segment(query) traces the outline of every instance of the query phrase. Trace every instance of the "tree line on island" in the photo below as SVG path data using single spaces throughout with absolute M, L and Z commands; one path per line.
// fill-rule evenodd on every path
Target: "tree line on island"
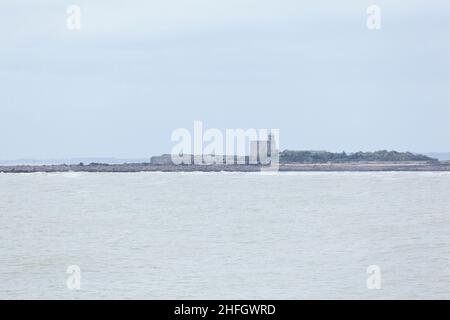
M 280 153 L 280 163 L 316 163 L 339 162 L 377 161 L 392 161 L 390 162 L 399 161 L 436 161 L 438 160 L 425 155 L 408 152 L 389 151 L 385 150 L 370 152 L 365 152 L 345 153 L 347 152 L 336 153 L 324 151 L 301 151 L 285 150 Z

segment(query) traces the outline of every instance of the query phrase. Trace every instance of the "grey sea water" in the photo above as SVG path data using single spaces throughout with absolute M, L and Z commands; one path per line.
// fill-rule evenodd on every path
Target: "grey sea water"
M 450 173 L 284 173 L 276 175 L 266 175 L 243 173 L 112 173 L 0 174 L 0 299 L 46 298 L 51 299 L 131 298 L 150 299 L 240 299 L 367 298 L 371 299 L 392 298 L 427 298 L 450 299 Z M 81 268 L 81 290 L 69 290 L 66 285 L 67 269 L 72 264 Z M 369 265 L 379 266 L 381 273 L 381 290 L 369 290 L 366 285 Z

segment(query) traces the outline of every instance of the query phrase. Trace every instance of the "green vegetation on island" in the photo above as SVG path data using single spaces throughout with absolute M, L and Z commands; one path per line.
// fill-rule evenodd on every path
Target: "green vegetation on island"
M 390 151 L 384 150 L 372 152 L 364 152 L 348 153 L 344 152 L 340 153 L 335 153 L 324 151 L 299 151 L 285 150 L 280 153 L 280 163 L 308 163 L 349 162 L 374 161 L 385 162 L 422 161 L 438 161 L 435 159 L 424 155 L 407 152 Z

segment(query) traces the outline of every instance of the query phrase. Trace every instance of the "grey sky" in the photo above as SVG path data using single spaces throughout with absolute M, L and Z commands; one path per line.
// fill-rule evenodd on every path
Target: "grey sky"
M 450 6 L 449 0 L 407 1 L 373 1 L 223 0 L 112 1 L 108 0 L 39 1 L 1 0 L 0 6 L 0 159 L 29 158 L 57 158 L 86 156 L 143 157 L 170 151 L 173 145 L 170 139 L 172 130 L 179 128 L 192 129 L 194 120 L 202 120 L 206 128 L 279 128 L 281 147 L 291 149 L 325 149 L 335 151 L 390 149 L 427 152 L 450 150 Z M 66 6 L 78 4 L 82 11 L 81 31 L 71 31 L 66 28 Z M 372 4 L 380 5 L 382 12 L 382 30 L 368 31 L 366 8 Z

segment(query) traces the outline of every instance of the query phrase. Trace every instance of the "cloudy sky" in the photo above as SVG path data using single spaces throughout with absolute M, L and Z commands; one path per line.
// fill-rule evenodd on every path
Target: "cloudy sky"
M 446 0 L 409 1 L 399 0 L 380 1 L 350 0 L 335 1 L 263 0 L 70 0 L 1 0 L 0 6 L 0 159 L 87 157 L 144 157 L 170 151 L 174 144 L 170 139 L 172 131 L 178 128 L 193 129 L 193 120 L 201 120 L 206 128 L 279 128 L 281 148 L 344 151 L 391 149 L 424 152 L 450 150 L 450 2 Z M 73 3 L 81 8 L 81 31 L 67 29 L 67 7 Z M 381 9 L 381 30 L 369 30 L 366 25 L 368 5 L 377 4 Z

